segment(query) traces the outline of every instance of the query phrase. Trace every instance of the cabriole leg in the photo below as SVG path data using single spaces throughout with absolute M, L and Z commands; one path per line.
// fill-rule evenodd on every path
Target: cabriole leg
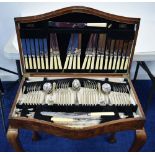
M 111 143 L 116 143 L 117 141 L 115 135 L 115 133 L 111 133 L 111 134 L 108 138 L 108 142 Z
M 34 131 L 33 131 L 32 135 L 32 139 L 33 141 L 37 141 L 40 140 L 40 136 L 38 132 Z
M 134 141 L 130 149 L 128 150 L 131 152 L 136 152 L 140 150 L 142 148 L 146 141 L 147 137 L 146 133 L 144 128 L 140 130 L 136 130 L 135 137 Z
M 10 144 L 11 144 L 15 151 L 22 152 L 24 151 L 20 142 L 18 135 L 18 129 L 9 127 L 7 133 L 7 138 Z

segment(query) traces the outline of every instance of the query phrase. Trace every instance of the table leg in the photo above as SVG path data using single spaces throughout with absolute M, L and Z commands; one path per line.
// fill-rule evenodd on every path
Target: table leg
M 19 138 L 18 134 L 19 136 L 18 131 L 18 129 L 14 128 L 12 128 L 9 126 L 7 133 L 7 138 L 10 143 L 11 144 L 15 151 L 22 152 L 24 151 L 20 142 Z
M 151 104 L 153 97 L 153 96 L 155 92 L 155 84 L 153 83 L 150 89 L 148 94 L 148 98 L 146 104 L 144 108 L 145 115 L 147 115 L 149 105 Z
M 37 131 L 33 131 L 32 138 L 33 141 L 37 141 L 40 140 L 40 136 L 38 132 Z
M 139 63 L 138 61 L 137 64 L 134 77 L 133 82 L 135 83 L 137 76 L 140 64 Z
M 134 141 L 130 149 L 129 148 L 129 152 L 136 152 L 140 150 L 142 148 L 146 141 L 147 137 L 146 133 L 144 128 L 140 130 L 136 130 L 135 137 Z
M 117 141 L 115 135 L 115 133 L 111 133 L 111 134 L 108 138 L 108 142 L 111 143 L 116 143 Z
M 2 123 L 5 135 L 6 133 L 6 127 L 5 122 L 4 111 L 3 107 L 4 109 L 2 101 L 2 96 L 0 91 L 0 107 L 1 111 Z

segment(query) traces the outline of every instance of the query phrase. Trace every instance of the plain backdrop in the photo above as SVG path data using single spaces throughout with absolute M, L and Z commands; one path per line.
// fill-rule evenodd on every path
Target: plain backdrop
M 128 2 L 124 3 L 120 2 L 114 3 L 115 2 L 107 3 L 109 2 L 95 3 L 87 3 L 76 2 L 72 3 L 64 3 L 60 2 L 56 3 L 57 2 L 45 3 L 47 2 L 41 3 L 2 3 L 1 1 L 0 6 L 0 67 L 3 67 L 9 69 L 13 71 L 17 71 L 16 70 L 15 60 L 10 59 L 5 55 L 8 55 L 4 52 L 4 48 L 7 42 L 10 38 L 13 33 L 15 33 L 14 17 L 33 15 L 35 15 L 51 11 L 65 7 L 71 6 L 75 6 L 77 5 L 90 7 L 98 9 L 107 12 L 119 15 L 134 17 L 138 17 L 141 18 L 141 22 L 140 27 L 138 39 L 136 47 L 136 52 L 150 52 L 155 51 L 155 41 L 154 37 L 155 33 L 155 3 L 149 3 L 145 2 L 137 3 L 130 3 Z M 0 71 L 0 78 L 5 81 L 18 79 L 16 75 L 14 75 L 10 74 L 3 71 Z M 155 73 L 155 63 L 153 62 L 148 62 L 148 64 L 153 73 Z M 142 79 L 146 79 L 147 77 L 145 73 L 141 70 L 139 75 L 138 78 Z M 131 73 L 131 77 L 132 79 L 133 75 L 135 68 L 135 63 L 133 63 Z

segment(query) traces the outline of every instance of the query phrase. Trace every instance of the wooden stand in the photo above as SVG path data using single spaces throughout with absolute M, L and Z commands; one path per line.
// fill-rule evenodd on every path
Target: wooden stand
M 132 145 L 130 149 L 128 150 L 131 152 L 136 152 L 140 150 L 143 146 L 145 143 L 147 138 L 146 133 L 144 128 L 140 130 L 136 130 L 135 133 L 135 137 Z M 16 150 L 18 152 L 22 152 L 25 150 L 22 147 L 20 140 L 19 141 L 18 129 L 13 128 L 9 127 L 7 134 L 8 141 L 9 141 L 15 151 Z M 37 132 L 33 132 L 33 138 L 31 139 L 35 140 L 39 140 L 40 138 Z M 110 142 L 112 142 L 112 143 L 116 141 L 114 137 L 115 134 L 113 134 L 115 133 L 111 134 L 110 138 Z

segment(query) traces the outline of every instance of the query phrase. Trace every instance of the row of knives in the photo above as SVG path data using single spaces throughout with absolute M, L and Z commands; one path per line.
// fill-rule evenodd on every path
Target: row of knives
M 99 34 L 93 33 L 90 35 L 84 57 L 82 59 L 81 50 L 81 45 L 82 37 L 81 33 L 72 33 L 70 39 L 66 54 L 66 58 L 63 64 L 61 59 L 57 36 L 57 34 L 55 33 L 51 33 L 50 36 L 50 47 L 48 47 L 48 42 L 47 38 L 36 38 L 30 39 L 26 38 L 21 40 L 24 57 L 24 62 L 26 71 L 27 70 L 50 70 L 56 71 L 79 70 L 87 70 L 91 71 L 96 70 L 127 70 L 129 63 L 129 52 L 130 54 L 132 44 L 131 41 L 115 40 L 111 39 L 107 39 L 105 34 Z

